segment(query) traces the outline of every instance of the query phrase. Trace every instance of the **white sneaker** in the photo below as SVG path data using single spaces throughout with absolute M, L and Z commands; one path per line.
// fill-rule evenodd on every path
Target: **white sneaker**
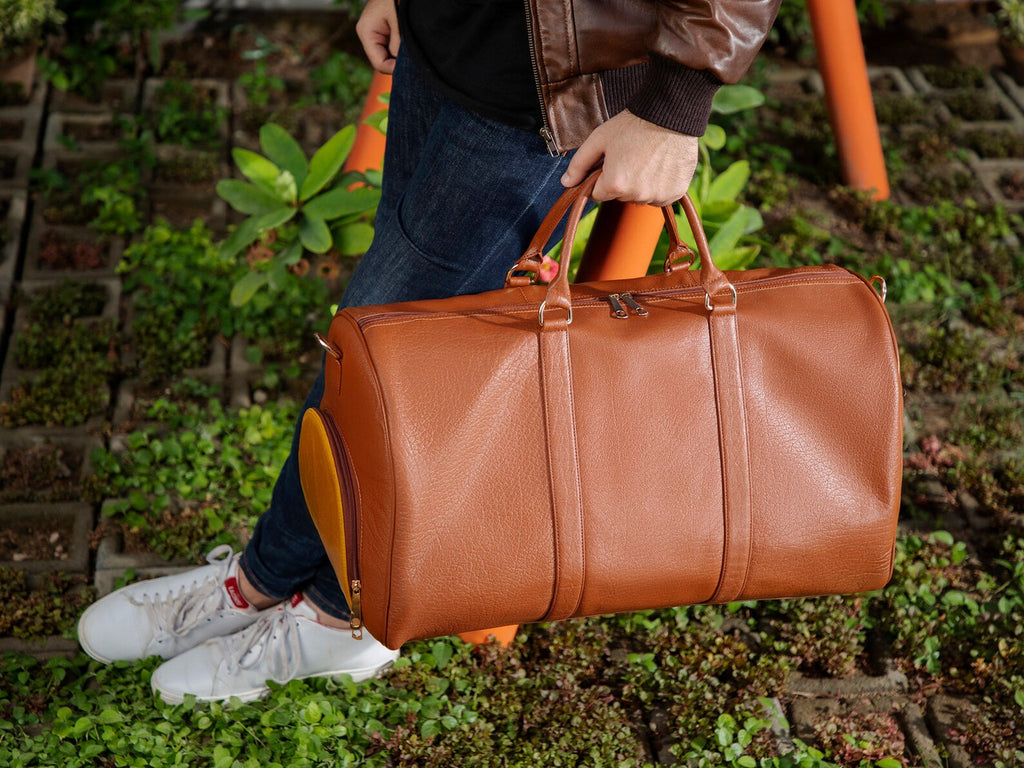
M 237 565 L 240 554 L 235 554 L 230 546 L 220 545 L 207 554 L 208 565 L 182 573 L 131 584 L 104 597 L 90 606 L 80 618 L 77 631 L 80 644 L 87 654 L 100 662 L 131 661 L 154 655 L 169 659 L 212 638 L 231 634 L 253 623 L 264 613 L 273 612 L 274 608 L 259 610 L 250 605 L 242 595 L 237 582 Z
M 299 594 L 290 602 L 264 615 L 253 625 L 232 635 L 211 640 L 166 662 L 156 669 L 151 678 L 153 691 L 169 704 L 180 704 L 189 693 L 201 702 L 224 701 L 234 696 L 244 702 L 258 699 L 269 693 L 267 679 L 282 684 L 290 680 L 348 674 L 357 682 L 377 676 L 392 665 L 399 655 L 374 639 L 364 629 L 362 639 L 353 639 L 350 629 L 335 629 L 316 622 L 316 612 Z

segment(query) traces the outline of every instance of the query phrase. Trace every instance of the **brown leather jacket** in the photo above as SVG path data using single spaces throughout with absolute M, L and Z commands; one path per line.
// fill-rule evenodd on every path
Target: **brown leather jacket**
M 650 121 L 681 132 L 699 136 L 706 126 L 714 93 L 721 84 L 735 82 L 745 73 L 772 25 L 781 0 L 526 0 L 535 72 L 546 118 L 542 131 L 552 151 L 561 153 L 580 145 L 598 124 L 625 108 Z

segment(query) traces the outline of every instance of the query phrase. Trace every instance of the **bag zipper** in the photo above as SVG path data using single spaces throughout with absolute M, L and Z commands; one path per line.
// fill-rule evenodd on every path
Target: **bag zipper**
M 356 498 L 354 491 L 354 478 L 347 449 L 340 432 L 333 418 L 320 408 L 315 410 L 323 422 L 334 459 L 341 475 L 342 509 L 346 557 L 346 566 L 351 617 L 351 632 L 354 639 L 362 639 L 361 583 L 358 567 L 358 538 Z
M 637 292 L 613 293 L 603 296 L 584 297 L 573 300 L 573 307 L 578 307 L 610 303 L 615 317 L 622 318 L 621 312 L 628 314 L 620 302 L 624 303 L 639 316 L 647 316 L 648 310 L 641 306 L 638 300 L 652 300 L 705 294 L 703 287 L 699 285 L 685 288 L 666 288 Z M 479 308 L 446 312 L 414 311 L 388 311 L 369 314 L 357 319 L 357 325 L 361 330 L 378 323 L 397 318 L 413 318 L 425 316 L 443 317 L 478 316 L 493 314 L 536 313 L 537 304 L 513 304 L 484 309 Z M 796 275 L 768 277 L 743 283 L 735 287 L 738 294 L 769 284 L 781 287 L 786 283 L 796 284 L 810 280 L 833 279 L 838 276 L 844 276 L 854 283 L 860 279 L 845 271 L 838 271 L 812 272 Z
M 529 50 L 533 75 L 541 110 L 542 127 L 539 132 L 546 145 L 550 157 L 560 157 L 561 153 L 559 152 L 552 133 L 548 119 L 541 83 L 539 65 L 537 57 L 536 44 L 533 31 L 533 16 L 529 0 L 524 0 L 526 16 Z

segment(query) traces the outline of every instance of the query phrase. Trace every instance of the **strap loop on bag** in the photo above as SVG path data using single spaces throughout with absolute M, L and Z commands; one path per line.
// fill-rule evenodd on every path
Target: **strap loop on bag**
M 563 192 L 543 221 L 524 254 L 510 270 L 506 279 L 506 285 L 515 284 L 514 272 L 521 270 L 533 273 L 547 243 L 561 219 L 568 213 L 560 258 L 562 265 L 569 265 L 576 231 L 584 209 L 602 172 L 597 168 L 580 184 Z M 680 201 L 694 236 L 696 247 L 701 260 L 701 284 L 705 291 L 705 306 L 710 312 L 714 307 L 712 298 L 726 290 L 732 294 L 732 306 L 736 307 L 737 291 L 722 271 L 714 263 L 706 235 L 695 206 L 687 194 Z M 559 269 L 554 280 L 549 284 L 546 296 L 538 313 L 539 325 L 544 326 L 543 319 L 545 308 L 558 307 L 565 309 L 571 323 L 571 307 L 567 269 Z M 670 241 L 670 248 L 667 266 L 688 257 L 693 251 L 680 240 L 672 206 L 661 206 Z M 671 267 L 665 270 L 671 274 Z

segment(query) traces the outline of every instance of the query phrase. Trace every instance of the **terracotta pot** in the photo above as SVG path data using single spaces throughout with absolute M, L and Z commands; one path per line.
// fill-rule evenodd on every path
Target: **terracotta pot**
M 36 56 L 38 45 L 34 43 L 21 47 L 13 57 L 0 59 L 0 82 L 12 83 L 21 85 L 24 98 L 28 99 L 31 94 L 36 72 Z

